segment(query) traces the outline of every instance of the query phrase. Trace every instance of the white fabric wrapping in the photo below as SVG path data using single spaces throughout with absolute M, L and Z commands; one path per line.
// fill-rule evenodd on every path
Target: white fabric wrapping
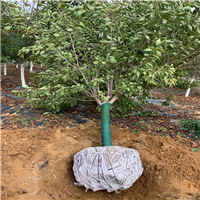
M 82 186 L 86 186 L 86 192 L 89 188 L 94 191 L 101 190 L 106 190 L 109 192 L 114 192 L 112 191 L 118 192 L 118 190 L 124 190 L 132 186 L 132 185 L 141 175 L 143 171 L 142 162 L 141 164 L 139 153 L 134 149 L 127 148 L 116 146 L 106 146 L 104 147 L 89 147 L 77 153 L 74 157 L 73 171 L 77 182 L 79 182 L 74 185 Z

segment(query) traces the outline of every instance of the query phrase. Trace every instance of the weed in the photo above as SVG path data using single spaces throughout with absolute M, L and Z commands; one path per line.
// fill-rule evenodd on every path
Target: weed
M 135 135 L 138 134 L 138 131 L 136 130 L 131 130 Z
M 22 125 L 24 126 L 29 123 L 27 122 L 29 121 L 25 121 L 21 123 L 23 124 Z
M 161 134 L 158 135 L 162 137 L 165 138 L 165 136 Z
M 172 100 L 174 94 L 171 93 L 167 95 L 169 96 L 166 97 L 166 101 L 162 103 L 162 105 L 168 107 L 166 106 L 170 106 L 169 105 Z
M 160 114 L 159 113 L 155 113 L 155 114 L 152 115 L 154 116 L 160 116 Z
M 187 135 L 183 134 L 183 137 L 187 137 Z
M 195 92 L 194 95 L 199 96 L 200 96 L 200 93 L 199 92 Z
M 181 132 L 178 132 L 175 134 L 180 135 L 181 135 Z
M 18 122 L 24 122 L 28 119 L 25 118 L 21 118 L 23 119 L 18 119 Z
M 161 131 L 166 132 L 167 130 L 166 129 L 161 127 L 162 128 L 158 128 L 158 131 Z
M 45 126 L 40 128 L 44 129 L 42 130 L 47 130 L 47 128 Z
M 180 124 L 189 131 L 193 133 L 198 136 L 200 136 L 200 120 L 194 119 L 186 120 L 188 119 L 182 119 L 184 120 L 180 120 Z

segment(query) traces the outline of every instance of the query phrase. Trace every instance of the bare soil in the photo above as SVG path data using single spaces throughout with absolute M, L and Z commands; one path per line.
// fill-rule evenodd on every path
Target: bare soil
M 99 200 L 108 199 L 119 200 L 123 199 L 140 200 L 152 200 L 159 199 L 168 200 L 178 198 L 176 199 L 200 200 L 200 152 L 192 152 L 182 144 L 169 137 L 153 136 L 146 133 L 140 133 L 135 135 L 128 130 L 112 126 L 113 145 L 121 146 L 136 149 L 140 154 L 143 165 L 144 171 L 141 177 L 134 183 L 132 187 L 117 194 L 100 191 L 95 192 L 89 191 L 85 193 L 85 189 L 74 185 L 75 180 L 72 169 L 73 161 L 73 155 L 86 147 L 95 146 L 100 146 L 101 142 L 100 133 L 100 127 L 91 122 L 72 128 L 67 127 L 59 129 L 43 130 L 40 128 L 32 129 L 8 130 L 2 130 L 1 134 L 2 150 L 2 164 L 1 169 L 2 175 L 1 180 L 2 200 L 14 200 L 18 199 L 22 200 L 71 199 L 76 199 L 85 200 L 92 199 Z M 39 167 L 47 160 L 49 160 L 47 166 L 39 171 Z
M 158 111 L 165 113 L 156 117 L 142 116 L 135 115 L 135 116 L 117 119 L 111 118 L 113 122 L 111 126 L 113 145 L 136 149 L 140 153 L 140 157 L 143 165 L 144 171 L 141 177 L 134 183 L 132 187 L 117 194 L 104 191 L 100 191 L 94 192 L 90 190 L 85 193 L 85 188 L 74 185 L 75 179 L 73 173 L 73 156 L 82 149 L 89 147 L 101 146 L 101 137 L 100 120 L 94 118 L 94 114 L 98 115 L 91 107 L 87 108 L 90 116 L 86 117 L 84 123 L 76 123 L 76 118 L 57 115 L 49 119 L 41 117 L 41 110 L 31 114 L 46 122 L 53 121 L 52 124 L 48 123 L 45 127 L 34 124 L 29 127 L 19 125 L 18 121 L 13 122 L 13 118 L 19 118 L 21 114 L 11 115 L 9 109 L 2 113 L 4 117 L 4 125 L 1 126 L 1 200 L 46 200 L 50 199 L 57 200 L 105 200 L 160 200 L 171 200 L 175 199 L 194 200 L 200 200 L 200 151 L 192 152 L 191 149 L 200 147 L 200 140 L 192 138 L 189 132 L 181 129 L 178 125 L 171 123 L 170 119 L 177 120 L 184 118 L 193 118 L 200 119 L 199 106 L 199 90 L 192 91 L 190 97 L 184 100 L 184 91 L 178 90 L 173 90 L 177 97 L 173 99 L 177 107 L 175 108 L 167 107 L 151 104 L 142 105 L 153 112 Z M 2 104 L 14 106 L 24 106 L 24 100 L 17 101 L 7 97 L 2 97 Z M 151 92 L 159 99 L 167 96 L 158 89 Z M 9 85 L 2 78 L 2 91 L 9 93 Z M 80 111 L 75 109 L 67 111 L 72 114 Z M 169 113 L 175 114 L 169 119 Z M 178 130 L 182 135 L 176 134 Z M 13 76 L 8 71 L 8 76 Z M 145 120 L 145 124 L 140 122 Z M 183 137 L 184 133 L 187 137 Z

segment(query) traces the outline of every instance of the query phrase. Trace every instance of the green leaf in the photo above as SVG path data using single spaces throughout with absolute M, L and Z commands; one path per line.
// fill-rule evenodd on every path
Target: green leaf
M 187 137 L 187 135 L 183 134 L 183 137 Z
M 191 151 L 194 152 L 199 151 L 199 148 L 192 148 Z
M 47 112 L 43 113 L 43 115 L 46 115 L 50 113 L 51 112 Z
M 145 51 L 150 52 L 153 50 L 149 48 L 147 49 L 143 50 Z
M 160 37 L 156 42 L 156 46 L 158 46 L 162 43 L 160 39 Z
M 5 25 L 4 30 L 8 31 L 13 27 L 11 26 L 6 26 Z
M 192 26 L 190 25 L 188 25 L 189 30 L 192 31 Z
M 81 22 L 78 24 L 85 28 L 85 25 Z

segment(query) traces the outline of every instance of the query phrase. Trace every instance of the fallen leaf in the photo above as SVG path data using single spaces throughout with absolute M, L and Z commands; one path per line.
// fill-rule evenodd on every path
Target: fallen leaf
M 199 148 L 192 148 L 191 151 L 194 152 L 199 151 Z

